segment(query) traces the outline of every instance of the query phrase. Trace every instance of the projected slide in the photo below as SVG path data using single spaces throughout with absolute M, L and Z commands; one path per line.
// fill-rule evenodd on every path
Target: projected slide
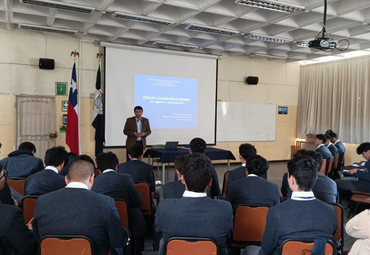
M 196 79 L 183 78 L 160 76 L 144 75 L 135 74 L 135 105 L 139 105 L 143 107 L 144 111 L 144 116 L 150 119 L 150 125 L 152 129 L 197 129 L 197 118 L 198 100 L 197 96 L 198 92 L 198 80 Z

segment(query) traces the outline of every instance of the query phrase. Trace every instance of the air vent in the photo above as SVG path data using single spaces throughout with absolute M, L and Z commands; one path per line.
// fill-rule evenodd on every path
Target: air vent
M 116 12 L 114 12 L 112 16 L 113 18 L 120 19 L 128 20 L 132 21 L 145 23 L 156 24 L 161 25 L 168 26 L 174 23 L 174 22 L 166 20 L 157 19 L 143 16 L 139 16 L 135 15 L 122 13 Z
M 264 35 L 250 34 L 246 36 L 249 39 L 253 40 L 257 40 L 269 42 L 274 43 L 278 43 L 282 44 L 292 42 L 292 40 L 290 39 L 281 38 L 268 36 Z
M 195 25 L 191 24 L 185 27 L 186 30 L 201 32 L 214 34 L 226 36 L 233 36 L 239 34 L 239 32 L 237 31 L 224 29 L 211 27 Z
M 198 49 L 199 47 L 195 45 L 183 44 L 173 43 L 167 42 L 163 42 L 157 41 L 152 44 L 154 45 L 167 48 L 175 48 L 180 49 L 191 50 Z
M 279 12 L 290 13 L 290 14 L 298 12 L 305 11 L 305 9 L 303 6 L 299 6 L 281 2 L 276 1 L 272 0 L 266 1 L 268 0 L 236 0 L 235 3 L 248 6 L 253 7 L 275 11 Z
M 21 3 L 31 5 L 45 7 L 54 8 L 63 10 L 76 12 L 90 14 L 93 10 L 94 12 L 95 8 L 69 3 L 53 1 L 45 0 L 20 0 Z
M 259 58 L 274 59 L 284 60 L 288 58 L 281 56 L 274 55 L 264 54 L 251 53 L 253 54 L 249 54 L 249 57 L 254 58 Z
M 41 32 L 55 33 L 71 35 L 76 35 L 78 32 L 79 31 L 66 29 L 57 28 L 42 26 L 34 25 L 22 24 L 18 24 L 18 28 Z

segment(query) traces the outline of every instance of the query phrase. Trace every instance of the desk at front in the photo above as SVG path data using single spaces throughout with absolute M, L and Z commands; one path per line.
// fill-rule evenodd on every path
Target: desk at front
M 150 159 L 151 157 L 160 158 L 161 164 L 162 162 L 163 180 L 163 186 L 165 183 L 165 163 L 173 163 L 177 157 L 181 155 L 185 155 L 189 154 L 189 149 L 178 149 L 174 150 L 156 149 L 149 149 L 145 152 L 144 157 L 148 157 L 148 162 L 150 165 Z M 227 164 L 228 172 L 230 169 L 230 159 L 235 160 L 235 158 L 231 151 L 220 149 L 212 148 L 208 147 L 207 149 L 206 147 L 206 156 L 212 160 L 227 160 Z

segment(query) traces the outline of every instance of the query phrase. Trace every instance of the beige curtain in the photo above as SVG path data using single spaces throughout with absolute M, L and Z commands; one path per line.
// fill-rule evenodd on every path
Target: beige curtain
M 297 137 L 304 138 L 306 134 L 311 133 L 315 134 L 324 133 L 327 129 L 331 129 L 338 134 L 341 141 L 349 143 L 361 143 L 366 141 L 370 141 L 370 134 L 369 130 L 370 124 L 370 56 L 351 59 L 347 59 L 340 61 L 304 66 L 301 69 L 298 112 L 298 122 Z

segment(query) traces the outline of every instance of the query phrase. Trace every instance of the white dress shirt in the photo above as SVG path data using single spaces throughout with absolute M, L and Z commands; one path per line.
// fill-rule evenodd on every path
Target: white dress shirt
M 79 182 L 73 182 L 69 183 L 66 187 L 67 188 L 72 188 L 87 189 L 88 191 L 88 186 L 86 184 Z
M 202 193 L 194 192 L 186 190 L 185 190 L 183 194 L 183 197 L 197 198 L 202 197 L 206 197 L 207 195 L 207 193 Z
M 301 192 L 292 192 L 292 194 L 291 199 L 299 201 L 308 201 L 316 199 L 313 192 L 311 191 L 303 191 Z
M 45 170 L 51 170 L 57 173 L 58 175 L 58 169 L 52 166 L 49 166 L 45 167 Z

